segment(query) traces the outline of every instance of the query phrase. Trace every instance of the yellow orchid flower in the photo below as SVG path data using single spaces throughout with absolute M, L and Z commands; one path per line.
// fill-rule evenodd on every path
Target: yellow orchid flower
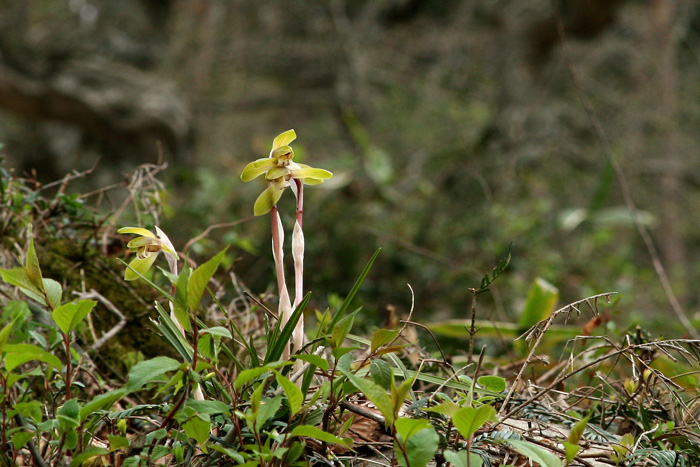
M 127 248 L 132 252 L 136 253 L 136 257 L 129 264 L 130 268 L 126 269 L 124 277 L 125 281 L 132 281 L 139 278 L 138 274 L 134 270 L 143 275 L 150 269 L 161 251 L 165 253 L 171 270 L 176 269 L 176 265 L 178 256 L 170 240 L 160 228 L 156 226 L 156 235 L 146 229 L 135 227 L 125 227 L 118 230 L 119 234 L 135 234 L 140 236 L 133 239 L 127 244 Z
M 274 139 L 269 157 L 256 160 L 248 164 L 244 169 L 241 175 L 242 181 L 247 182 L 254 179 L 263 174 L 269 183 L 268 187 L 257 199 L 254 206 L 254 214 L 258 216 L 266 214 L 277 204 L 285 188 L 290 187 L 290 179 L 302 180 L 304 184 L 313 185 L 322 183 L 334 175 L 330 172 L 322 169 L 314 168 L 304 164 L 298 164 L 293 161 L 294 152 L 290 145 L 296 138 L 296 134 L 293 129 L 282 133 Z

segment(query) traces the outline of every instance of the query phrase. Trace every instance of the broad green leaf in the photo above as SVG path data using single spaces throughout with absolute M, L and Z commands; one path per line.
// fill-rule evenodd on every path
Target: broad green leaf
M 104 455 L 109 454 L 108 450 L 104 448 L 96 446 L 91 446 L 86 448 L 83 452 L 75 456 L 71 462 L 69 467 L 76 467 L 86 465 L 100 465 L 100 463 L 86 462 L 91 458 Z M 126 447 L 128 448 L 128 442 Z
M 568 466 L 579 452 L 581 448 L 578 444 L 574 444 L 568 441 L 563 442 L 565 453 L 566 458 L 565 465 Z
M 386 329 L 379 329 L 375 331 L 371 340 L 371 352 L 373 352 L 377 349 L 391 342 L 395 339 L 398 334 L 398 331 Z
M 294 358 L 310 363 L 315 366 L 327 371 L 329 367 L 327 361 L 323 358 L 317 355 L 305 354 L 294 355 Z
M 197 441 L 197 442 L 204 453 L 208 452 L 206 444 L 208 440 L 211 430 L 211 422 L 203 420 L 197 416 L 194 416 L 183 424 L 183 428 L 187 436 Z
M 284 366 L 292 364 L 292 362 L 276 362 L 268 365 L 263 366 L 242 371 L 238 375 L 234 384 L 236 389 L 241 389 L 245 384 L 251 380 L 256 378 L 261 375 L 274 369 Z
M 456 412 L 462 408 L 459 405 L 450 400 L 447 400 L 442 403 L 434 407 L 424 409 L 425 411 L 437 413 L 444 415 L 450 418 L 452 418 Z
M 284 190 L 279 188 L 274 184 L 270 184 L 261 194 L 256 200 L 254 207 L 254 216 L 260 216 L 266 214 L 277 204 Z
M 129 392 L 133 392 L 139 389 L 147 383 L 156 379 L 163 374 L 167 372 L 176 370 L 181 366 L 180 362 L 168 357 L 161 356 L 155 358 L 137 363 L 129 373 L 127 385 L 124 388 Z
M 62 298 L 62 288 L 60 284 L 56 281 L 52 279 L 48 279 L 44 278 L 43 283 L 44 290 L 48 299 L 49 303 L 51 309 L 55 309 L 60 306 Z
M 578 444 L 580 441 L 583 435 L 588 422 L 590 419 L 590 415 L 584 418 L 575 424 L 571 431 L 569 436 L 568 441 L 573 444 Z
M 304 401 L 304 396 L 299 388 L 287 378 L 277 371 L 274 371 L 278 383 L 283 389 L 289 402 L 291 410 L 291 415 L 294 416 L 300 409 Z
M 393 375 L 392 370 L 386 362 L 380 359 L 374 359 L 370 365 L 370 374 L 374 382 L 383 388 L 388 390 L 391 386 L 393 381 Z
M 107 435 L 108 440 L 110 449 L 110 451 L 115 451 L 120 449 L 129 450 L 129 439 L 124 436 L 118 435 Z
M 159 254 L 153 253 L 148 257 L 144 258 L 136 258 L 131 261 L 125 271 L 124 279 L 127 281 L 132 281 L 140 278 L 139 274 L 143 276 L 151 267 Z
M 26 256 L 26 261 L 25 268 L 28 278 L 35 287 L 39 290 L 43 290 L 43 280 L 38 259 L 34 245 L 34 241 L 32 237 L 31 228 L 29 232 L 30 241 Z
M 341 347 L 344 341 L 352 328 L 354 322 L 354 318 L 357 313 L 358 312 L 354 312 L 344 317 L 343 317 L 331 331 L 332 339 L 335 347 Z
M 45 362 L 60 371 L 62 367 L 60 359 L 36 346 L 31 344 L 5 344 L 5 350 L 6 354 L 4 360 L 6 370 L 10 372 L 19 366 L 30 361 L 36 360 Z
M 446 450 L 444 453 L 445 460 L 449 462 L 452 466 L 457 467 L 483 467 L 483 461 L 482 457 L 474 453 L 470 453 L 466 450 L 462 450 L 457 452 Z M 467 458 L 468 455 L 470 458 L 468 462 Z
M 190 276 L 187 285 L 187 301 L 190 309 L 196 313 L 205 290 L 209 281 L 217 269 L 222 260 L 224 259 L 228 246 L 211 259 L 194 270 Z
M 97 303 L 96 301 L 84 299 L 76 303 L 75 302 L 67 303 L 53 310 L 52 315 L 53 319 L 63 333 L 68 334 L 76 328 L 93 308 Z
M 632 452 L 632 447 L 634 446 L 635 442 L 634 436 L 630 433 L 626 433 L 620 440 L 619 443 L 611 443 L 614 453 L 612 456 L 613 460 L 618 464 L 629 454 Z
M 549 317 L 555 309 L 556 304 L 559 297 L 559 292 L 557 288 L 542 278 L 536 278 L 533 283 L 528 293 L 525 304 L 518 323 L 521 329 L 525 329 L 529 328 L 540 321 Z
M 232 338 L 230 331 L 226 328 L 219 326 L 215 326 L 213 327 L 207 328 L 200 330 L 200 334 L 209 334 L 213 336 L 222 337 L 230 339 Z
M 295 426 L 291 433 L 291 436 L 308 437 L 324 442 L 341 445 L 348 447 L 352 446 L 352 438 L 339 438 L 314 426 L 306 425 Z
M 272 148 L 273 151 L 283 146 L 287 146 L 297 138 L 297 136 L 294 129 L 290 129 L 280 134 L 274 138 Z
M 210 415 L 219 414 L 224 414 L 229 415 L 231 411 L 227 404 L 220 401 L 210 400 L 188 400 L 187 407 L 191 408 L 198 413 Z
M 477 379 L 477 384 L 484 389 L 490 391 L 498 393 L 505 391 L 506 387 L 506 381 L 504 378 L 497 376 L 482 376 Z
M 41 290 L 31 281 L 25 269 L 26 268 L 14 268 L 8 270 L 4 269 L 0 269 L 0 275 L 2 275 L 3 280 L 9 284 L 20 288 L 21 291 L 26 295 L 39 303 L 44 304 L 46 301 Z
M 27 442 L 33 438 L 37 433 L 30 431 L 20 431 L 12 433 L 11 440 L 13 446 L 16 452 L 18 451 L 27 444 Z
M 507 440 L 506 443 L 522 454 L 538 464 L 542 467 L 562 467 L 562 463 L 558 456 L 547 450 L 539 446 L 527 441 L 517 440 Z
M 80 406 L 77 401 L 77 397 L 69 400 L 57 410 L 57 419 L 59 423 L 59 426 L 64 433 L 77 427 L 80 423 L 79 417 L 80 413 Z
M 261 401 L 258 407 L 258 411 L 255 415 L 256 425 L 256 429 L 259 431 L 276 413 L 280 408 L 282 399 L 281 396 L 277 396 L 270 399 L 264 400 Z
M 469 440 L 487 421 L 494 420 L 496 416 L 496 411 L 491 405 L 484 405 L 478 408 L 471 407 L 465 407 L 457 411 L 452 418 L 453 423 L 465 440 Z
M 406 451 L 406 455 L 396 446 L 395 452 L 400 465 L 408 467 L 423 467 L 427 466 L 429 462 L 433 460 L 438 447 L 439 436 L 428 420 L 419 419 L 400 418 L 396 420 L 397 437 L 396 442 L 401 443 Z
M 192 332 L 192 323 L 190 317 L 188 305 L 188 281 L 189 267 L 185 264 L 177 279 L 174 297 L 173 307 L 172 309 L 179 324 L 188 332 Z
M 403 404 L 406 399 L 411 388 L 414 380 L 411 379 L 403 381 L 399 386 L 392 386 L 391 391 L 391 397 L 393 412 L 394 414 L 398 414 Z
M 95 397 L 89 402 L 84 405 L 80 410 L 80 422 L 84 421 L 95 412 L 109 408 L 118 400 L 122 398 L 127 393 L 125 389 L 118 389 L 106 392 Z
M 371 381 L 358 377 L 349 371 L 342 368 L 337 368 L 341 373 L 347 377 L 349 381 L 369 399 L 376 407 L 384 417 L 388 426 L 393 425 L 394 419 L 394 415 L 391 400 L 385 389 Z
M 4 350 L 5 345 L 14 326 L 15 319 L 4 326 L 0 331 L 0 356 Z M 1 356 L 0 361 L 2 361 Z

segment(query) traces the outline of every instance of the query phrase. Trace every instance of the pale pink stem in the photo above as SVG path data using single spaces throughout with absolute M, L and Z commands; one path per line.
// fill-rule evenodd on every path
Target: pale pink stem
M 284 327 L 291 317 L 292 308 L 286 284 L 283 259 L 284 257 L 283 249 L 284 233 L 282 228 L 281 221 L 277 207 L 273 206 L 271 213 L 272 247 L 276 269 L 279 297 L 279 306 L 278 310 L 280 322 L 280 326 Z M 287 346 L 281 358 L 288 359 L 290 354 L 289 348 Z
M 303 232 L 302 228 L 303 224 L 303 182 L 297 179 L 294 179 L 297 189 L 296 220 L 293 233 L 292 246 L 292 252 L 294 261 L 295 283 L 295 292 L 294 309 L 298 306 L 303 298 L 303 268 L 305 244 Z M 303 347 L 304 329 L 303 313 L 297 323 L 293 333 L 293 351 L 297 352 Z

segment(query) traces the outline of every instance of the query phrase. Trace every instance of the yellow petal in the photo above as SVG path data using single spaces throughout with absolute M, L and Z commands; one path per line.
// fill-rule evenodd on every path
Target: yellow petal
M 325 180 L 313 178 L 308 178 L 308 177 L 303 179 L 303 183 L 306 185 L 317 185 L 323 183 Z
M 156 235 L 146 229 L 135 227 L 122 227 L 117 232 L 121 234 L 134 234 L 141 235 L 147 237 L 156 238 Z
M 289 160 L 293 158 L 293 150 L 289 145 L 285 145 L 275 149 L 271 153 L 270 158 L 272 159 L 283 158 L 283 160 Z
M 254 216 L 266 215 L 279 200 L 284 190 L 284 189 L 272 183 L 257 199 L 254 206 Z
M 292 171 L 292 177 L 297 179 L 310 178 L 318 179 L 323 180 L 332 178 L 333 174 L 330 172 L 323 169 L 314 168 L 310 167 L 303 167 L 300 169 Z
M 252 180 L 257 177 L 266 172 L 271 168 L 276 167 L 277 161 L 269 158 L 265 158 L 249 163 L 244 169 L 241 175 L 241 180 L 245 182 Z
M 270 169 L 266 175 L 266 179 L 270 180 L 274 180 L 281 177 L 285 176 L 290 173 L 289 169 L 286 167 L 276 167 L 271 169 Z
M 127 248 L 131 250 L 135 250 L 149 245 L 161 245 L 159 239 L 150 237 L 142 236 L 135 238 L 128 242 Z
M 158 255 L 157 253 L 149 256 L 145 258 L 136 258 L 129 263 L 129 266 L 137 271 L 143 275 L 148 271 L 153 264 Z M 140 278 L 131 268 L 126 268 L 124 279 L 127 281 L 132 281 Z
M 290 129 L 280 134 L 274 138 L 272 148 L 273 151 L 278 148 L 282 146 L 288 145 L 296 139 L 296 134 L 294 130 Z

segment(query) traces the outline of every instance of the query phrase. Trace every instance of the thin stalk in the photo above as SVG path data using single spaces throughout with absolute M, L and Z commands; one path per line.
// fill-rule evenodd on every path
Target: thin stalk
M 283 248 L 284 234 L 277 206 L 273 206 L 271 213 L 271 220 L 272 242 L 273 256 L 275 263 L 279 297 L 279 310 L 278 315 L 280 319 L 280 327 L 283 327 L 289 321 L 292 311 L 291 303 L 289 297 L 286 284 L 283 259 L 284 257 Z M 282 359 L 288 359 L 290 354 L 289 346 L 286 346 L 282 354 Z
M 303 285 L 303 277 L 305 242 L 303 231 L 303 184 L 301 180 L 294 179 L 297 188 L 296 192 L 297 196 L 296 209 L 296 220 L 293 233 L 292 244 L 292 252 L 294 263 L 295 285 L 295 297 L 293 307 L 295 310 L 304 297 Z M 299 318 L 294 330 L 292 339 L 293 343 L 292 351 L 295 352 L 303 348 L 304 324 L 303 313 Z

